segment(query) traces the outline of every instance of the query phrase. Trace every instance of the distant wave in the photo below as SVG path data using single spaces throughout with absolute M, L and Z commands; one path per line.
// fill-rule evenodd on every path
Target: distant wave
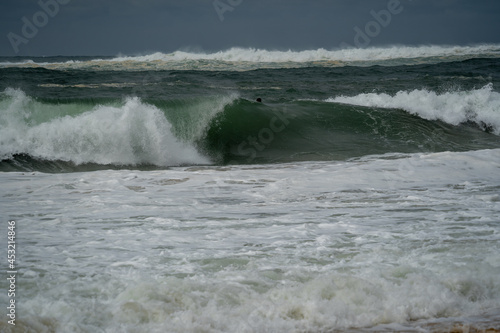
M 108 70 L 231 70 L 249 70 L 263 68 L 315 67 L 332 67 L 349 65 L 354 66 L 367 66 L 380 64 L 388 66 L 406 64 L 436 63 L 448 61 L 459 61 L 474 58 L 500 57 L 500 44 L 485 44 L 473 46 L 403 46 L 375 47 L 359 49 L 355 48 L 328 50 L 322 48 L 314 50 L 292 51 L 282 51 L 234 47 L 227 50 L 211 53 L 180 51 L 176 51 L 172 53 L 163 53 L 159 52 L 147 55 L 135 56 L 122 56 L 84 60 L 79 57 L 60 57 L 60 61 L 55 61 L 51 58 L 52 62 L 24 59 L 18 62 L 8 61 L 0 62 L 0 67 L 42 67 L 52 69 L 77 69 Z
M 170 61 L 193 60 L 213 60 L 231 62 L 254 62 L 258 63 L 283 62 L 304 62 L 327 61 L 341 61 L 345 62 L 383 60 L 393 59 L 414 58 L 459 56 L 493 55 L 500 56 L 500 45 L 489 45 L 469 46 L 399 46 L 364 48 L 351 48 L 335 50 L 327 50 L 322 48 L 315 50 L 293 51 L 275 51 L 251 48 L 239 48 L 235 47 L 227 50 L 213 53 L 193 53 L 182 51 L 177 51 L 169 54 L 159 53 L 142 56 L 132 56 L 118 57 L 108 61 Z

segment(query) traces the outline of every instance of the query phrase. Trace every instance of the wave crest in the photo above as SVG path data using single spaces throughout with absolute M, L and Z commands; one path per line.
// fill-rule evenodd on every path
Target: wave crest
M 193 60 L 212 60 L 232 62 L 253 62 L 257 63 L 282 62 L 304 62 L 327 61 L 341 61 L 345 62 L 382 60 L 408 58 L 459 56 L 494 55 L 500 55 L 500 45 L 481 45 L 477 46 L 398 46 L 382 47 L 360 48 L 350 48 L 334 50 L 328 50 L 321 48 L 314 50 L 292 51 L 276 51 L 252 48 L 242 48 L 234 47 L 227 50 L 213 53 L 194 53 L 182 51 L 177 51 L 169 54 L 159 53 L 155 53 L 150 55 L 133 57 L 118 57 L 110 60 L 114 61 L 170 61 Z
M 199 153 L 193 144 L 179 140 L 173 133 L 172 127 L 161 110 L 154 106 L 144 103 L 137 97 L 126 99 L 122 106 L 107 106 L 99 105 L 90 110 L 75 116 L 67 115 L 46 120 L 41 122 L 36 120 L 37 109 L 43 108 L 42 104 L 35 101 L 19 90 L 7 89 L 3 94 L 9 98 L 2 100 L 0 119 L 0 159 L 9 159 L 18 154 L 25 154 L 36 158 L 53 161 L 65 161 L 77 164 L 94 163 L 105 165 L 141 165 L 170 166 L 186 164 L 207 164 L 211 161 Z
M 468 91 L 451 91 L 439 94 L 435 92 L 426 90 L 400 91 L 393 96 L 383 93 L 379 94 L 375 93 L 360 94 L 355 96 L 340 96 L 328 99 L 325 101 L 330 102 L 373 107 L 401 109 L 425 119 L 430 120 L 440 120 L 453 125 L 470 122 L 474 123 L 486 130 L 494 133 L 500 136 L 500 93 L 493 91 L 493 86 L 491 83 L 481 88 Z
M 485 44 L 474 46 L 400 46 L 334 49 L 330 50 L 324 49 L 294 51 L 290 50 L 284 51 L 234 47 L 223 51 L 209 53 L 203 52 L 176 51 L 171 53 L 163 53 L 159 52 L 147 55 L 135 56 L 120 56 L 116 57 L 84 60 L 66 58 L 60 62 L 37 62 L 30 59 L 15 63 L 5 62 L 0 62 L 0 67 L 42 67 L 50 69 L 75 69 L 110 70 L 229 70 L 250 70 L 262 68 L 318 67 L 359 66 L 367 66 L 381 64 L 388 66 L 406 64 L 433 63 L 460 61 L 473 58 L 500 58 L 500 44 Z

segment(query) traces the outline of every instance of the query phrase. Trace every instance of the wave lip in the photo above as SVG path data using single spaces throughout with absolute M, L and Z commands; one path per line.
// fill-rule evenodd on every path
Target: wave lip
M 141 168 L 210 164 L 260 164 L 314 160 L 342 160 L 375 154 L 474 150 L 499 147 L 498 136 L 482 132 L 471 126 L 454 126 L 464 122 L 473 122 L 487 132 L 499 133 L 500 125 L 499 113 L 500 96 L 488 85 L 480 89 L 468 91 L 452 91 L 440 94 L 425 90 L 401 91 L 393 96 L 386 94 L 361 94 L 350 97 L 340 96 L 323 101 L 311 100 L 293 101 L 285 105 L 257 103 L 240 97 L 237 93 L 185 99 L 153 100 L 148 104 L 136 97 L 99 104 L 77 100 L 71 102 L 52 100 L 43 102 L 28 96 L 21 90 L 9 89 L 0 94 L 0 170 L 84 170 L 133 166 Z
M 0 159 L 6 160 L 20 154 L 28 155 L 34 158 L 46 160 L 71 162 L 78 165 L 89 163 L 105 165 L 151 165 L 163 167 L 187 164 L 211 164 L 208 158 L 200 154 L 192 143 L 180 140 L 173 133 L 172 126 L 161 111 L 154 106 L 143 103 L 137 97 L 129 98 L 120 106 L 107 106 L 99 105 L 88 111 L 74 116 L 67 115 L 46 120 L 41 122 L 36 120 L 38 109 L 42 108 L 41 103 L 34 101 L 19 90 L 8 89 L 2 94 L 9 98 L 2 101 L 0 119 Z
M 430 120 L 440 120 L 452 125 L 458 125 L 462 123 L 473 123 L 485 130 L 500 136 L 500 93 L 493 91 L 493 86 L 491 83 L 481 88 L 468 91 L 451 91 L 440 94 L 435 92 L 426 90 L 400 91 L 393 96 L 383 93 L 379 94 L 375 93 L 360 94 L 355 96 L 340 96 L 327 99 L 326 102 L 340 103 L 370 107 L 388 108 L 401 109 L 425 119 Z

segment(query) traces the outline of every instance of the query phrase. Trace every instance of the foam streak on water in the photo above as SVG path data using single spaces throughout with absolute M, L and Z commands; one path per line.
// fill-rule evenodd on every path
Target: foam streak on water
M 22 173 L 0 173 L 3 192 L 0 205 L 4 218 L 16 219 L 19 245 L 19 325 L 66 332 L 294 332 L 351 329 L 399 331 L 425 331 L 431 323 L 466 322 L 477 327 L 499 325 L 500 301 L 500 178 L 500 149 L 469 152 L 372 156 L 344 162 L 310 162 L 286 164 L 220 167 L 184 167 L 158 171 L 107 171 L 62 174 Z

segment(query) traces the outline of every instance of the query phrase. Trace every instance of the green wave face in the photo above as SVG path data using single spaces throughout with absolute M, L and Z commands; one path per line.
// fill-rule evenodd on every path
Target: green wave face
M 0 170 L 76 171 L 109 168 L 164 168 L 181 165 L 273 163 L 314 160 L 344 160 L 373 154 L 460 151 L 500 147 L 500 124 L 499 61 L 494 57 L 437 64 L 378 66 L 365 67 L 359 66 L 261 69 L 247 71 L 169 70 L 131 71 L 119 65 L 127 62 L 111 61 L 119 70 L 107 71 L 103 69 L 53 69 L 25 66 L 0 68 Z M 262 97 L 262 103 L 255 100 Z
M 452 125 L 439 120 L 427 120 L 401 109 L 361 106 L 323 101 L 298 101 L 286 103 L 264 104 L 232 95 L 145 102 L 137 98 L 98 103 L 94 101 L 64 102 L 46 102 L 31 98 L 19 90 L 7 90 L 0 101 L 1 117 L 0 151 L 3 170 L 17 169 L 57 171 L 130 166 L 144 168 L 194 164 L 232 164 L 271 163 L 310 160 L 342 160 L 371 154 L 425 152 L 452 150 L 457 151 L 495 147 L 499 145 L 499 137 L 470 124 Z
M 262 105 L 244 100 L 239 100 L 225 108 L 224 112 L 219 114 L 212 120 L 200 145 L 213 156 L 218 157 L 221 163 L 263 163 L 308 160 L 340 160 L 372 154 L 382 154 L 392 152 L 410 153 L 423 151 L 428 152 L 451 150 L 466 150 L 497 146 L 499 141 L 475 126 L 466 125 L 455 126 L 439 121 L 429 121 L 399 109 L 390 109 L 311 101 L 301 101 L 284 105 Z

